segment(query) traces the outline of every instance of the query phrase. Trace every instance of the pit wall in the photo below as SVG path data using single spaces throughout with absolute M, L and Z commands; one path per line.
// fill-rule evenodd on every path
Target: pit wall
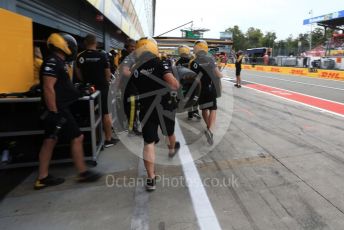
M 254 66 L 250 65 L 242 65 L 242 69 L 245 70 L 249 70 L 265 72 L 284 74 L 286 74 L 298 76 L 303 76 L 320 78 L 334 80 L 340 80 L 344 81 L 344 71 L 332 70 L 317 69 L 316 72 L 312 72 L 307 68 L 298 68 L 288 67 L 270 66 L 266 66 L 258 65 Z M 235 69 L 235 65 L 233 64 L 226 64 L 226 68 Z

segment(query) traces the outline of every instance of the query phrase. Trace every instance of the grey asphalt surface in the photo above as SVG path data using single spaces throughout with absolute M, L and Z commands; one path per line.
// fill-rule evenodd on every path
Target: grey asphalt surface
M 280 88 L 297 92 L 321 98 L 338 102 L 344 103 L 344 81 L 336 81 L 317 78 L 290 75 L 269 73 L 268 72 L 254 71 L 243 70 L 241 76 L 244 81 L 253 82 Z M 232 70 L 227 70 L 226 74 L 234 78 L 235 78 L 235 72 L 232 68 Z
M 185 114 L 178 114 L 178 122 L 204 186 L 206 193 L 222 229 L 251 230 L 344 229 L 344 118 L 323 112 L 246 88 L 234 89 L 231 82 L 223 81 L 223 95 L 218 101 L 218 112 L 217 123 L 214 134 L 216 143 L 213 148 L 209 147 L 204 136 L 204 123 L 196 120 L 188 121 Z M 138 163 L 141 159 L 129 152 L 123 143 L 102 152 L 97 169 L 105 174 L 102 180 L 93 184 L 78 184 L 74 182 L 74 169 L 70 166 L 55 166 L 52 170 L 53 174 L 67 177 L 66 184 L 40 191 L 33 191 L 32 186 L 36 173 L 32 174 L 9 193 L 0 204 L 0 229 L 106 229 L 148 229 L 156 230 L 173 229 L 200 229 L 196 213 L 201 212 L 205 215 L 208 210 L 195 210 L 189 188 L 181 183 L 171 184 L 172 180 L 178 181 L 186 176 L 175 158 L 169 166 L 165 151 L 157 150 L 158 160 L 165 159 L 164 164 L 158 165 L 155 171 L 166 180 L 158 181 L 156 192 L 148 193 L 136 190 L 136 186 L 125 186 L 120 182 L 112 186 L 105 186 L 110 176 L 116 179 L 138 178 Z M 294 84 L 268 78 L 258 77 L 256 73 L 243 70 L 243 78 L 268 85 L 303 93 L 327 99 L 340 101 L 342 91 L 301 84 Z M 344 88 L 344 83 L 290 76 L 268 75 L 272 77 L 339 88 Z M 139 228 L 132 228 L 133 217 L 142 224 Z M 225 70 L 225 75 L 232 77 L 234 72 Z M 183 150 L 178 154 L 187 154 Z M 259 71 L 260 76 L 266 74 Z M 160 147 L 165 143 L 161 140 Z M 136 143 L 137 139 L 131 142 Z

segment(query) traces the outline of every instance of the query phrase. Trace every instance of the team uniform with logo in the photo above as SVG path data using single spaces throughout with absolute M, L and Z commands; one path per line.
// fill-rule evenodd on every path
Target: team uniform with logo
M 55 89 L 56 105 L 58 110 L 58 114 L 46 116 L 46 119 L 44 119 L 45 137 L 48 138 L 52 138 L 53 133 L 56 128 L 57 118 L 63 117 L 65 121 L 58 135 L 68 139 L 73 139 L 80 136 L 81 134 L 79 127 L 75 119 L 71 113 L 69 107 L 71 105 L 80 98 L 80 93 L 73 85 L 69 76 L 67 63 L 56 55 L 50 55 L 43 63 L 40 72 L 40 81 L 43 86 L 43 78 L 47 77 L 51 77 L 56 78 L 56 82 L 54 88 Z M 45 108 L 47 108 L 44 98 L 44 87 L 42 87 L 43 91 L 42 97 L 42 101 Z
M 180 66 L 184 67 L 189 68 L 190 63 L 191 59 L 187 57 L 180 57 L 176 63 L 176 66 Z M 196 103 L 190 110 L 188 113 L 188 119 L 192 119 L 195 115 L 197 119 L 201 119 L 198 112 L 198 104 Z M 183 85 L 183 90 L 188 91 L 191 86 L 192 85 Z
M 220 95 L 220 85 L 219 80 L 215 75 L 215 68 L 217 68 L 215 60 L 209 56 L 205 54 L 199 54 L 195 59 L 190 62 L 190 69 L 196 73 L 201 75 L 201 91 L 199 101 L 199 105 L 201 110 L 207 110 L 205 109 L 213 110 L 217 110 L 217 99 Z
M 109 83 L 106 78 L 105 69 L 110 68 L 110 65 L 108 57 L 106 53 L 101 51 L 95 50 L 86 50 L 78 55 L 77 60 L 77 66 L 81 71 L 84 83 L 89 83 L 95 85 L 96 89 L 101 92 L 102 104 L 102 114 L 109 114 L 108 107 L 108 101 Z
M 123 97 L 124 102 L 123 102 L 126 115 L 127 115 L 128 121 L 128 128 L 129 132 L 133 131 L 138 132 L 137 127 L 135 127 L 135 122 L 137 118 L 137 114 L 139 101 L 137 97 L 138 93 L 138 91 L 134 83 L 132 78 L 126 79 L 128 78 L 123 78 L 122 85 L 123 83 L 122 88 L 124 88 L 124 99 Z M 136 62 L 136 61 L 133 55 L 127 55 L 123 61 L 122 60 L 121 64 L 123 67 L 125 66 L 131 70 L 133 69 Z
M 138 62 L 137 68 L 133 69 L 131 79 L 137 90 L 140 97 L 140 120 L 142 123 L 142 132 L 145 143 L 149 144 L 155 142 L 155 143 L 159 142 L 158 131 L 159 125 L 164 135 L 171 136 L 174 132 L 174 123 L 173 114 L 168 118 L 162 115 L 162 110 L 169 110 L 167 103 L 165 103 L 166 94 L 171 93 L 166 91 L 168 87 L 162 77 L 167 73 L 172 73 L 171 69 L 168 63 L 162 61 L 158 58 L 152 58 L 145 62 L 141 66 Z
M 190 58 L 186 57 L 181 57 L 177 60 L 176 65 L 177 66 L 182 66 L 188 68 L 189 68 L 189 66 Z

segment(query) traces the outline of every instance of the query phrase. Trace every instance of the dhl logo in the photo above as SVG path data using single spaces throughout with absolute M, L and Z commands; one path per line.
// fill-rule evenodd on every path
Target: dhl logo
M 320 73 L 320 77 L 334 79 L 341 79 L 340 75 L 339 73 L 331 72 L 324 72 L 326 71 Z
M 304 70 L 300 69 L 292 69 L 291 72 L 291 74 L 304 75 L 305 75 L 305 74 Z
M 281 72 L 280 68 L 274 68 L 272 67 L 270 71 L 273 72 L 279 72 L 277 73 Z

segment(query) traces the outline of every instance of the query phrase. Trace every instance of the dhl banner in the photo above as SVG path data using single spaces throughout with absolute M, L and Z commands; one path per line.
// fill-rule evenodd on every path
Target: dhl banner
M 266 72 L 278 73 L 283 74 L 287 74 L 301 76 L 315 77 L 327 79 L 338 80 L 343 80 L 344 82 L 344 71 L 333 70 L 329 70 L 317 69 L 316 72 L 312 72 L 307 68 L 298 68 L 288 67 L 270 66 L 266 66 L 254 65 L 256 66 L 248 65 L 242 65 L 242 69 L 245 70 L 250 70 Z M 235 68 L 235 64 L 227 64 L 226 67 L 229 68 Z

